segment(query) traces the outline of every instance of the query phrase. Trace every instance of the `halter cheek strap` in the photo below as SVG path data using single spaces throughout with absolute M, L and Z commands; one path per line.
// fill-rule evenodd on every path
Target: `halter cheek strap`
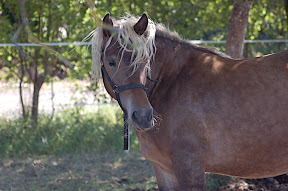
M 138 88 L 143 89 L 146 93 L 147 97 L 149 97 L 149 91 L 147 87 L 142 84 L 135 83 L 121 86 L 117 86 L 111 79 L 106 70 L 103 64 L 102 63 L 101 68 L 102 76 L 106 76 L 105 77 L 108 81 L 110 85 L 111 86 L 114 93 L 117 101 L 119 105 L 125 114 L 126 110 L 123 107 L 121 102 L 119 93 L 123 91 L 125 91 L 131 89 Z M 104 81 L 104 78 L 103 79 Z

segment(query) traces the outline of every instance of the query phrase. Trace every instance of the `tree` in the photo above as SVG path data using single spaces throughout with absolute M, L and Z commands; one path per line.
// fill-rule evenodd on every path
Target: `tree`
M 235 0 L 234 3 L 232 14 L 229 22 L 227 38 L 226 45 L 226 54 L 232 57 L 232 58 L 241 59 L 243 56 L 243 50 L 245 37 L 246 29 L 248 22 L 249 15 L 253 0 Z
M 47 0 L 42 1 L 35 0 L 25 4 L 25 0 L 11 0 L 13 1 L 2 0 L 0 10 L 2 19 L 0 24 L 4 23 L 9 30 L 4 30 L 0 37 L 5 42 L 12 42 L 16 44 L 20 42 L 35 42 L 33 43 L 63 41 L 73 39 L 73 41 L 81 41 L 87 34 L 87 23 L 92 26 L 89 20 L 85 22 L 83 20 L 87 19 L 86 15 L 87 5 L 82 2 L 69 1 L 61 0 L 63 1 Z M 0 63 L 3 73 L 0 74 L 0 79 L 19 79 L 19 90 L 22 109 L 22 115 L 26 120 L 29 115 L 32 122 L 32 127 L 37 128 L 38 116 L 39 95 L 42 85 L 47 82 L 56 77 L 62 79 L 66 77 L 69 69 L 78 64 L 69 62 L 67 58 L 71 59 L 71 61 L 81 59 L 83 52 L 77 52 L 72 55 L 67 51 L 63 56 L 57 53 L 63 51 L 63 47 L 57 47 L 55 50 L 44 45 L 37 47 L 27 47 L 5 48 L 3 52 L 3 57 Z M 33 87 L 32 104 L 30 108 L 26 107 L 22 98 L 22 82 L 32 83 Z M 11 35 L 11 31 L 14 31 L 13 36 Z M 89 74 L 88 70 L 83 70 Z M 85 69 L 82 65 L 81 70 Z

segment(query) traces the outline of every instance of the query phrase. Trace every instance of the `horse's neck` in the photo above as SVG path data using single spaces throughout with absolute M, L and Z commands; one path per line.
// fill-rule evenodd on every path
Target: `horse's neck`
M 156 52 L 155 59 L 151 66 L 151 74 L 152 78 L 160 80 L 169 83 L 169 81 L 173 82 L 183 70 L 183 68 L 189 67 L 189 70 L 192 70 L 200 64 L 198 60 L 203 60 L 203 57 L 211 57 L 216 55 L 211 54 L 213 53 L 202 51 L 207 49 L 198 48 L 198 50 L 189 43 L 177 38 L 174 39 L 168 38 L 162 35 L 158 35 L 156 34 L 156 46 L 157 50 Z
M 189 56 L 189 53 L 182 44 L 176 42 L 172 40 L 162 36 L 156 35 L 156 37 L 155 41 L 157 50 L 156 53 L 154 62 L 152 63 L 151 70 L 152 77 L 162 80 L 166 78 L 170 78 L 176 75 L 180 68 L 184 65 L 185 65 L 188 60 L 187 56 Z
M 157 83 L 150 82 L 148 87 L 151 92 L 151 100 L 154 96 L 158 98 L 159 97 L 166 96 L 174 91 L 178 91 L 177 84 L 181 83 L 181 86 L 189 87 L 193 83 L 197 76 L 201 76 L 208 79 L 202 79 L 205 80 L 210 80 L 218 72 L 224 68 L 225 59 L 229 59 L 221 56 L 217 53 L 211 50 L 204 48 L 195 46 L 189 43 L 178 38 L 173 39 L 162 36 L 156 34 L 156 38 L 155 40 L 157 49 L 154 62 L 151 65 L 151 75 L 153 79 L 161 80 Z

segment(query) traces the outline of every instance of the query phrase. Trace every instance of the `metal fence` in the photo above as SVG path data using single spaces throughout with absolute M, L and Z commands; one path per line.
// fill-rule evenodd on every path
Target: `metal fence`
M 77 106 L 82 107 L 93 107 L 98 106 L 102 104 L 95 100 L 93 93 L 84 90 L 80 90 L 75 89 L 73 83 L 65 81 L 61 82 L 54 83 L 54 93 L 52 92 L 49 84 L 43 87 L 40 92 L 39 110 L 46 112 L 51 112 L 53 107 L 59 110 L 64 108 Z M 259 56 L 276 52 L 287 49 L 288 41 L 286 38 L 281 40 L 246 40 L 244 47 L 244 57 L 252 57 Z M 11 114 L 20 113 L 20 99 L 17 85 L 13 84 L 5 84 L 4 82 L 0 82 L 0 115 L 4 115 Z M 0 44 L 0 47 L 12 47 L 19 46 L 38 47 L 43 45 L 50 46 L 88 46 L 90 42 L 56 42 L 54 43 L 42 43 L 38 44 L 28 43 L 20 43 L 16 44 L 10 43 L 4 43 Z M 225 45 L 226 41 L 212 41 L 192 40 L 191 43 L 194 44 L 213 48 L 222 52 L 226 51 L 225 50 Z M 24 98 L 26 101 L 27 105 L 32 104 L 30 102 L 32 94 L 32 87 L 27 83 L 24 89 Z M 86 83 L 81 81 L 77 83 Z M 103 95 L 105 92 L 103 89 Z M 80 86 L 84 86 L 80 84 Z
M 48 43 L 42 42 L 44 43 L 35 44 L 37 43 L 0 43 L 0 47 L 18 46 L 33 47 L 45 45 L 48 46 L 71 46 L 69 45 L 76 46 L 86 46 L 90 44 L 90 42 L 46 42 Z M 268 43 L 288 43 L 288 39 L 267 39 L 265 40 L 245 40 L 244 42 L 245 44 Z M 193 44 L 224 44 L 227 42 L 224 40 L 219 41 L 207 40 L 191 40 L 190 42 Z

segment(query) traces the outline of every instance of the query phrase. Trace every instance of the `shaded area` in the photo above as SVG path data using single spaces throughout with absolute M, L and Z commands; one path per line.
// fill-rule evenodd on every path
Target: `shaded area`
M 287 173 L 283 175 L 277 176 L 272 178 L 254 179 L 231 179 L 229 183 L 226 185 L 222 186 L 217 190 L 220 191 L 287 191 L 288 189 L 288 178 Z
M 151 163 L 143 158 L 140 153 L 124 154 L 111 153 L 113 154 L 79 154 L 67 155 L 59 157 L 35 157 L 23 159 L 9 159 L 0 161 L 0 190 L 15 190 L 19 191 L 26 190 L 140 190 L 156 190 L 157 187 Z
M 97 153 L 91 154 L 74 154 L 59 156 L 52 156 L 30 157 L 22 159 L 4 159 L 0 160 L 0 191 L 9 190 L 15 190 L 19 191 L 30 190 L 34 191 L 55 190 L 83 190 L 92 191 L 96 190 L 103 191 L 109 190 L 118 191 L 156 191 L 158 187 L 156 181 L 151 162 L 144 159 L 140 152 L 136 151 L 128 154 L 122 153 L 112 153 L 101 154 Z M 274 178 L 258 179 L 253 180 L 236 178 L 213 174 L 206 174 L 207 184 L 207 190 L 210 191 L 268 191 L 288 191 L 287 175 L 278 176 Z

